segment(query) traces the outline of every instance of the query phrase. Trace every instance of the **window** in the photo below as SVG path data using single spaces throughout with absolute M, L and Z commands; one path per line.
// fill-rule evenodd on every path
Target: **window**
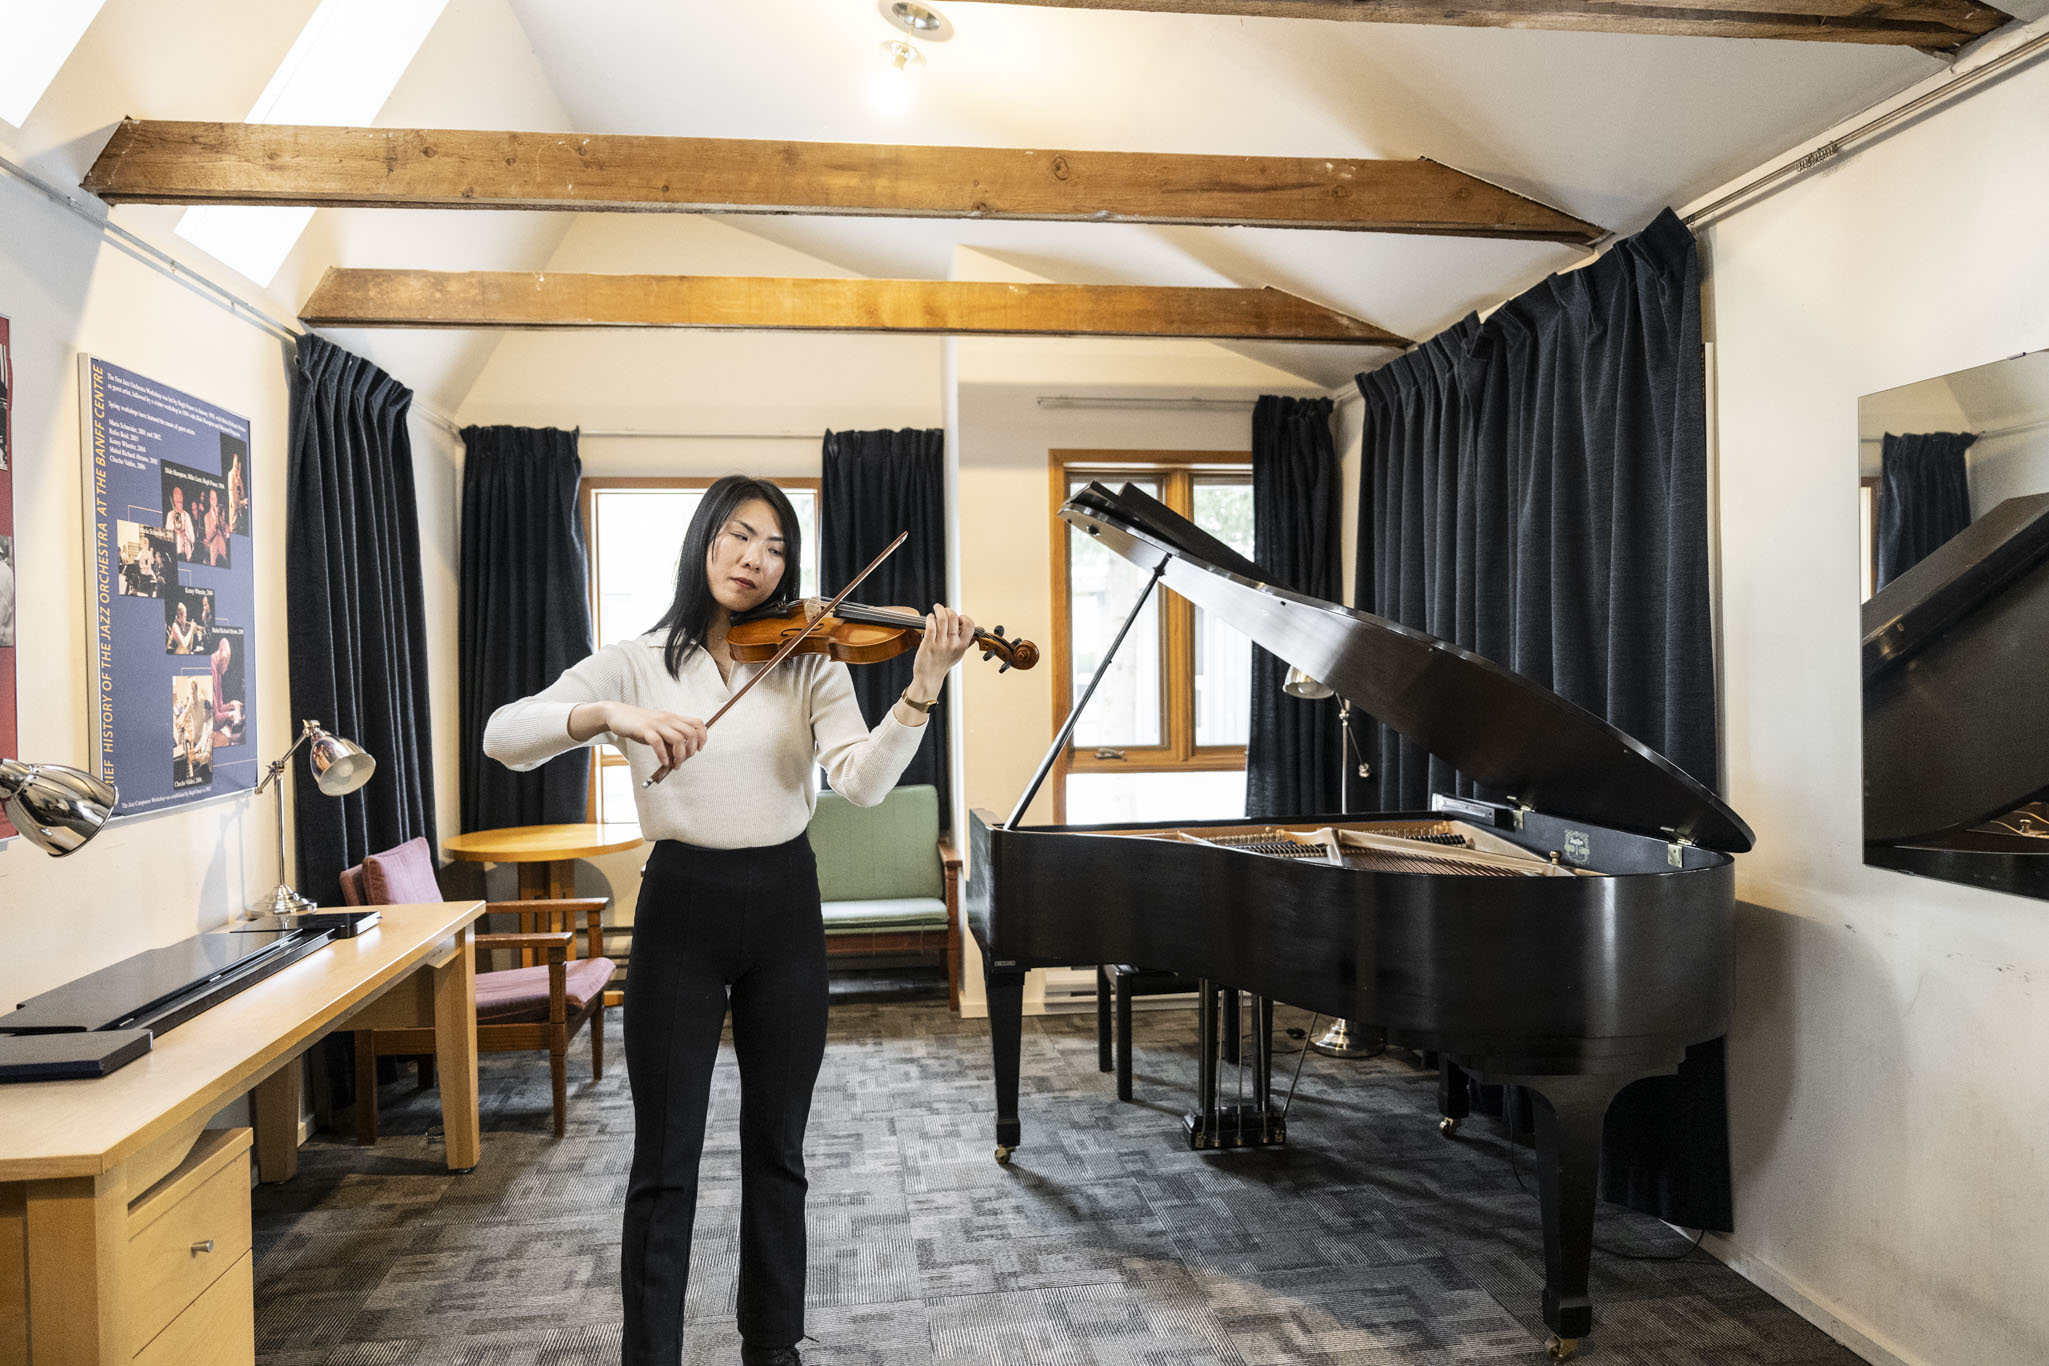
M 648 632 L 665 613 L 673 596 L 680 543 L 712 478 L 584 478 L 581 488 L 595 644 L 600 647 Z M 630 772 L 623 757 L 610 747 L 601 747 L 591 789 L 591 819 L 602 821 L 636 821 Z M 800 569 L 804 594 L 818 593 L 818 478 L 773 478 L 790 498 L 799 520 L 802 539 Z
M 1243 815 L 1245 747 L 1249 731 L 1251 646 L 1247 637 L 1170 592 L 1157 590 L 1149 597 L 1056 765 L 1053 785 L 1056 822 L 1080 824 Z M 1249 454 L 1222 452 L 1057 452 L 1052 453 L 1054 507 L 1093 480 L 1115 487 L 1131 482 L 1249 558 L 1254 548 Z M 1053 574 L 1056 716 L 1063 720 L 1097 668 L 1149 576 L 1056 517 Z

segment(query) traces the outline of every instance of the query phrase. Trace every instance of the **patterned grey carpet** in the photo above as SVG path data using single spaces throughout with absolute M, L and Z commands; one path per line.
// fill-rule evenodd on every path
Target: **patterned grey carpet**
M 1526 1156 L 1480 1122 L 1449 1142 L 1435 1131 L 1434 1078 L 1391 1058 L 1352 1063 L 1308 1056 L 1284 1149 L 1198 1155 L 1185 1148 L 1178 1119 L 1194 1088 L 1193 1013 L 1139 1014 L 1136 1103 L 1120 1104 L 1096 1063 L 1093 1016 L 1027 1018 L 1023 1058 L 1025 1143 L 1007 1168 L 994 1164 L 986 1025 L 954 1019 L 941 1001 L 837 998 L 809 1139 L 811 1256 L 806 1362 L 814 1366 L 1086 1366 L 1434 1366 L 1481 1361 L 1542 1362 L 1541 1244 Z M 585 1042 L 572 1054 L 569 1136 L 551 1139 L 545 1060 L 519 1055 L 484 1059 L 484 1163 L 466 1177 L 445 1172 L 437 1139 L 438 1095 L 404 1080 L 381 1091 L 386 1137 L 372 1150 L 323 1134 L 304 1147 L 297 1179 L 256 1192 L 257 1349 L 268 1366 L 567 1366 L 618 1361 L 618 1223 L 631 1142 L 630 1107 L 614 1011 L 603 1083 L 591 1083 Z M 1603 1205 L 1593 1273 L 1598 1325 L 1575 1360 L 1648 1366 L 1778 1363 L 1854 1366 L 1856 1357 L 1703 1253 L 1647 1262 L 1615 1254 L 1681 1254 L 1688 1244 L 1658 1222 Z M 689 1364 L 735 1363 L 737 1077 L 727 1047 L 716 1078 L 689 1297 Z M 1308 1022 L 1284 1009 L 1281 1027 Z

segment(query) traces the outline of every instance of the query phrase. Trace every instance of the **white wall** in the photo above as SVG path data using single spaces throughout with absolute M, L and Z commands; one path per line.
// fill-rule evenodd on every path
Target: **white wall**
M 1704 232 L 1716 346 L 1729 797 L 1758 832 L 1757 851 L 1741 859 L 1736 1013 L 1730 1063 L 1737 1232 L 1713 1246 L 1757 1281 L 1829 1324 L 1873 1361 L 2035 1363 L 2049 1358 L 2049 984 L 2049 906 L 1861 866 L 1856 497 L 1858 396 L 2049 344 L 2049 63 L 2036 62 Z
M 289 349 L 283 342 L 103 238 L 99 230 L 10 175 L 0 178 L 0 312 L 12 319 L 20 746 L 24 757 L 84 766 L 88 759 L 89 679 L 82 575 L 86 574 L 77 383 L 79 354 L 93 354 L 250 418 L 257 575 L 257 753 L 269 757 L 291 743 L 283 580 Z M 123 957 L 221 924 L 276 883 L 274 801 L 243 794 L 156 815 L 115 821 L 86 850 L 57 861 L 18 838 L 0 847 L 0 1007 Z M 426 547 L 425 587 L 432 619 L 453 621 L 453 543 L 431 532 L 453 526 L 454 486 L 449 437 L 418 420 L 413 423 Z M 430 658 L 435 702 L 454 711 L 453 639 Z M 453 725 L 437 746 L 437 800 L 453 811 Z

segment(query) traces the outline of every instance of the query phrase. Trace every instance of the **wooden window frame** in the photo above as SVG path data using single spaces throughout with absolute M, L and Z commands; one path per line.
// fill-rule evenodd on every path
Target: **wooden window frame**
M 579 515 L 585 539 L 587 589 L 590 617 L 595 633 L 602 590 L 595 543 L 594 506 L 596 491 L 619 489 L 643 489 L 647 490 L 708 489 L 722 476 L 584 476 L 580 481 L 578 493 Z M 627 760 L 608 746 L 585 746 L 592 756 L 587 787 L 586 820 L 597 822 L 599 793 L 605 767 L 624 766 Z M 822 515 L 822 477 L 763 475 L 765 479 L 786 490 L 797 489 L 810 490 Z
M 1159 478 L 1164 504 L 1192 521 L 1192 489 L 1207 476 L 1228 476 L 1231 483 L 1250 478 L 1252 457 L 1249 451 L 1096 450 L 1056 449 L 1049 451 L 1053 643 L 1054 731 L 1074 706 L 1069 586 L 1070 526 L 1057 514 L 1067 499 L 1067 482 L 1076 477 L 1104 478 L 1117 483 L 1140 475 Z M 1054 824 L 1066 824 L 1066 783 L 1071 773 L 1110 772 L 1241 771 L 1246 765 L 1246 747 L 1195 744 L 1194 606 L 1177 594 L 1156 590 L 1160 600 L 1160 707 L 1164 744 L 1122 749 L 1123 759 L 1098 759 L 1094 753 L 1079 754 L 1070 742 L 1057 757 L 1051 773 Z M 1123 648 L 1130 651 L 1135 642 L 1128 637 Z

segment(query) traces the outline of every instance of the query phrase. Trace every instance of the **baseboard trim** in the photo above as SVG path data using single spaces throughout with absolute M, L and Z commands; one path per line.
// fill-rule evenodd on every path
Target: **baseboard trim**
M 1703 1249 L 1873 1366 L 1932 1366 L 1936 1364 L 1908 1353 L 1868 1331 L 1834 1309 L 1811 1289 L 1761 1258 L 1733 1244 L 1727 1237 L 1711 1234 L 1702 1240 Z

